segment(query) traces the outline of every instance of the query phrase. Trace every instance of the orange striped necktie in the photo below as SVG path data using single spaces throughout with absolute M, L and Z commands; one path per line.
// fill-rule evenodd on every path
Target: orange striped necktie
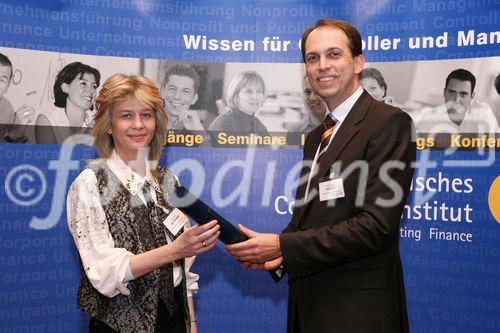
M 333 119 L 332 118 L 330 114 L 328 114 L 323 122 L 325 129 L 324 133 L 322 135 L 317 161 L 317 165 L 319 165 L 322 157 L 323 156 L 330 141 L 334 128 L 335 125 L 337 121 Z

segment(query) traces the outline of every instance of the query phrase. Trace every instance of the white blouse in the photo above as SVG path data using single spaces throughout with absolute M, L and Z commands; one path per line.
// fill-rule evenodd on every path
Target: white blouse
M 418 133 L 428 133 L 432 134 L 439 133 L 449 133 L 453 134 L 470 133 L 493 135 L 499 131 L 498 122 L 492 110 L 488 104 L 474 100 L 473 99 L 470 105 L 466 110 L 464 117 L 460 125 L 458 125 L 451 120 L 448 114 L 447 107 L 443 104 L 433 108 L 425 108 L 418 114 L 414 116 L 417 130 Z
M 123 248 L 114 247 L 114 242 L 107 223 L 104 210 L 101 205 L 96 176 L 92 170 L 86 168 L 74 181 L 69 190 L 67 200 L 67 219 L 69 228 L 77 248 L 86 274 L 93 287 L 106 297 L 112 297 L 120 293 L 129 296 L 128 282 L 135 279 L 130 269 L 130 259 L 134 254 Z M 156 203 L 156 194 L 154 189 L 160 189 L 157 181 L 151 174 L 148 167 L 146 176 L 142 177 L 135 172 L 119 158 L 117 153 L 113 151 L 112 155 L 106 162 L 111 170 L 132 195 L 136 194 L 145 202 L 141 189 L 145 182 L 151 184 L 151 197 Z M 185 258 L 185 270 L 187 286 L 187 295 L 191 296 L 198 291 L 198 275 L 189 271 L 196 257 Z M 182 281 L 182 267 L 174 262 L 173 273 L 174 286 L 178 286 Z M 171 240 L 165 233 L 168 244 Z

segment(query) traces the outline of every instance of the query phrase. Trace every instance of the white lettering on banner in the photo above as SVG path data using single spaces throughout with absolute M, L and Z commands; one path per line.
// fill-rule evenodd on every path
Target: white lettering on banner
M 444 48 L 448 46 L 448 32 L 444 32 L 442 35 L 435 37 L 431 36 L 415 37 L 409 37 L 408 44 L 410 49 L 431 48 L 437 47 L 438 48 Z
M 483 15 L 472 15 L 468 13 L 462 16 L 457 17 L 441 16 L 435 16 L 432 20 L 431 27 L 438 29 L 457 29 L 466 27 L 483 26 L 489 25 L 493 26 L 497 26 L 500 22 L 500 12 L 496 11 L 489 11 Z
M 418 18 L 416 19 L 396 21 L 388 19 L 381 22 L 374 22 L 358 23 L 357 27 L 362 35 L 365 35 L 377 33 L 384 33 L 406 31 L 425 31 L 427 26 L 426 18 Z
M 450 241 L 468 242 L 471 243 L 472 241 L 472 234 L 470 233 L 461 232 L 441 231 L 440 232 L 438 228 L 430 228 L 429 231 L 429 239 L 443 240 Z
M 424 191 L 433 192 L 441 192 L 464 193 L 468 194 L 472 193 L 474 189 L 473 185 L 472 178 L 446 177 L 440 170 L 436 176 L 430 176 L 424 177 L 422 176 L 414 177 L 410 189 L 412 191 L 420 192 Z
M 467 1 L 463 0 L 459 1 L 447 1 L 439 0 L 435 1 L 421 0 L 414 0 L 413 2 L 412 11 L 415 13 L 430 13 L 450 11 L 462 13 L 474 8 L 493 6 L 495 5 L 495 0 L 473 0 Z
M 362 40 L 362 49 L 367 51 L 374 50 L 387 50 L 394 49 L 394 50 L 398 49 L 398 45 L 400 44 L 401 40 L 400 38 L 391 38 L 393 39 L 385 38 L 381 38 L 377 35 L 373 36 L 370 35 L 366 37 L 368 38 Z
M 360 1 L 355 4 L 355 9 L 356 15 L 375 15 L 404 14 L 406 11 L 406 5 L 404 4 L 393 3 L 389 2 L 385 3 L 368 1 L 362 2 Z
M 269 51 L 269 50 L 273 52 L 282 51 L 287 51 L 291 43 L 291 41 L 287 40 L 281 41 L 279 37 L 275 36 L 271 37 L 266 36 L 263 40 L 262 42 L 264 51 Z
M 15 24 L 11 24 L 7 22 L 2 22 L 0 29 L 1 33 L 6 33 L 18 35 L 49 38 L 53 37 L 53 32 L 50 27 L 36 26 Z
M 445 202 L 440 203 L 437 201 L 433 201 L 432 203 L 426 202 L 422 205 L 405 205 L 403 213 L 403 217 L 409 220 L 441 221 L 442 222 L 455 222 L 455 223 L 464 221 L 468 223 L 472 223 L 472 215 L 473 209 L 468 202 L 464 207 L 451 207 Z
M 419 229 L 410 229 L 406 227 L 401 227 L 400 230 L 400 237 L 403 238 L 410 238 L 418 242 L 419 241 L 421 240 L 421 230 Z
M 300 34 L 304 31 L 305 31 L 307 27 L 306 23 L 301 21 L 297 22 L 288 22 L 284 23 L 273 21 L 268 21 L 266 25 L 267 29 L 265 30 L 269 33 L 275 33 L 286 34 L 284 33 L 293 34 Z
M 348 1 L 344 4 L 340 5 L 341 4 L 337 4 L 334 6 L 330 6 L 326 5 L 322 6 L 318 6 L 316 9 L 319 11 L 319 17 L 329 17 L 348 16 L 351 11 L 351 5 Z M 358 12 L 358 8 L 357 10 L 357 14 L 355 15 L 365 14 L 367 13 L 364 13 Z
M 255 42 L 252 40 L 232 40 L 224 39 L 220 40 L 216 39 L 209 39 L 205 36 L 199 35 L 187 35 L 183 35 L 184 42 L 186 49 L 197 49 L 215 51 L 219 50 L 222 51 L 255 51 Z
M 256 6 L 251 4 L 244 4 L 243 2 L 241 9 L 241 13 L 243 17 L 262 18 L 267 18 L 273 20 L 281 18 L 295 18 L 314 17 L 314 6 L 310 5 L 300 5 L 296 7 L 276 6 L 266 8 L 260 5 Z
M 275 198 L 274 207 L 277 214 L 281 215 L 290 214 L 290 216 L 293 212 L 294 201 L 289 202 L 288 198 L 285 196 L 281 195 Z
M 252 171 L 255 158 L 255 149 L 247 149 L 246 157 L 245 160 L 233 160 L 221 166 L 214 178 L 211 194 L 212 194 L 213 201 L 216 207 L 223 207 L 232 203 L 239 198 L 238 203 L 240 207 L 244 206 L 248 204 L 249 190 L 252 179 Z M 235 171 L 230 171 L 233 169 L 241 169 L 242 171 L 239 183 L 230 194 L 224 197 L 223 194 L 227 193 L 222 185 L 226 178 L 226 175 Z
M 150 23 L 150 27 L 155 30 L 157 29 L 167 31 L 175 31 L 179 32 L 190 31 L 195 31 L 199 33 L 212 33 L 216 34 L 224 32 L 224 25 L 221 21 L 213 20 L 209 20 L 205 22 L 194 22 L 182 20 L 177 21 L 169 19 L 163 19 L 160 17 L 151 17 Z
M 60 38 L 76 41 L 83 41 L 100 43 L 111 44 L 136 45 L 139 46 L 172 47 L 181 45 L 180 42 L 180 38 L 176 38 L 155 36 L 143 36 L 139 34 L 130 34 L 123 31 L 118 33 L 104 32 L 94 32 L 85 28 L 77 29 L 72 29 L 68 27 L 60 26 L 58 30 Z M 102 53 L 96 52 L 98 55 Z
M 470 30 L 466 32 L 462 31 L 458 31 L 458 41 L 457 45 L 460 46 L 485 45 L 490 44 L 500 44 L 500 31 L 496 31 L 488 33 L 482 32 L 476 34 L 474 30 Z

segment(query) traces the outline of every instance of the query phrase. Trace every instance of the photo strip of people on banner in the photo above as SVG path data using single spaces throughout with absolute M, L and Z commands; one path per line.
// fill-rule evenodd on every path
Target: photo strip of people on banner
M 93 123 L 95 99 L 104 80 L 115 73 L 142 74 L 156 82 L 160 88 L 169 120 L 167 144 L 175 146 L 245 147 L 249 145 L 266 146 L 301 146 L 306 134 L 320 124 L 326 111 L 326 106 L 313 92 L 300 64 L 229 63 L 174 62 L 161 60 L 82 55 L 4 48 L 0 48 L 0 141 L 6 143 L 20 143 L 51 144 L 78 143 L 76 134 L 89 133 Z M 413 117 L 418 135 L 429 139 L 418 149 L 447 148 L 454 143 L 449 135 L 460 134 L 496 145 L 495 133 L 499 133 L 500 109 L 498 58 L 493 58 L 380 63 L 368 63 L 362 74 L 362 87 L 377 100 L 400 107 Z

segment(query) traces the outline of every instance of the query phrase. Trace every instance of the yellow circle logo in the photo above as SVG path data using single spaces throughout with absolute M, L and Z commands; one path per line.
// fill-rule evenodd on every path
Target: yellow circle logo
M 500 223 L 500 176 L 497 176 L 495 180 L 493 182 L 490 188 L 488 196 L 488 202 L 490 210 L 492 214 L 496 221 L 496 222 Z

